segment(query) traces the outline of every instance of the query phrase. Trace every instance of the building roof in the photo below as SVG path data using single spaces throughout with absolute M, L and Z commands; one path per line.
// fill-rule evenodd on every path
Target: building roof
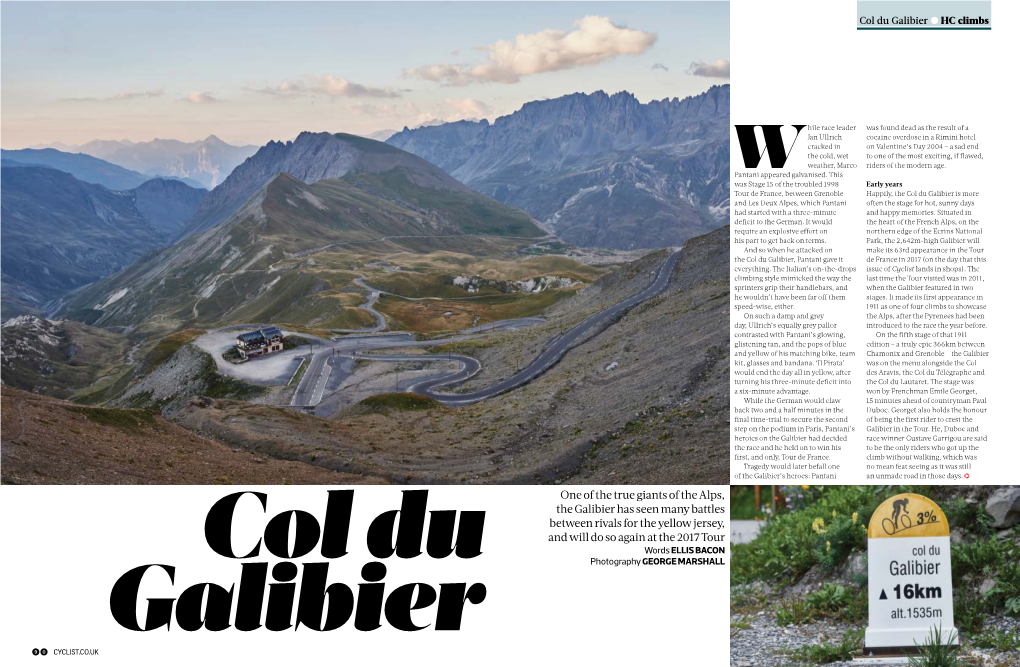
M 246 344 L 255 342 L 266 339 L 261 331 L 254 331 L 240 334 L 237 338 Z
M 282 332 L 278 327 L 274 326 L 269 326 L 261 329 L 261 334 L 268 339 L 274 337 L 282 337 Z

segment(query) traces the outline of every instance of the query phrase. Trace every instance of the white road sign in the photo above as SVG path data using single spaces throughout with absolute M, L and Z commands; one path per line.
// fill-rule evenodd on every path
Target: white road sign
M 869 605 L 869 623 L 865 636 L 865 656 L 900 653 L 928 641 L 933 629 L 941 629 L 942 641 L 947 642 L 950 635 L 955 636 L 952 587 L 949 529 L 947 518 L 938 505 L 926 497 L 915 494 L 900 494 L 887 500 L 874 512 L 868 529 Z

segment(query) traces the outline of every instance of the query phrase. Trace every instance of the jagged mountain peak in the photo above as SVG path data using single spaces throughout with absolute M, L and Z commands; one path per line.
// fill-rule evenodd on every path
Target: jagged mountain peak
M 418 186 L 457 191 L 470 191 L 467 187 L 425 160 L 387 144 L 351 134 L 303 131 L 292 141 L 271 141 L 240 165 L 218 186 L 207 197 L 185 232 L 190 233 L 206 230 L 223 222 L 261 188 L 283 172 L 308 185 L 325 179 L 339 178 L 351 173 L 380 173 L 399 168 L 407 172 L 409 179 Z
M 629 91 L 580 93 L 526 103 L 521 108 L 488 124 L 446 125 L 403 131 L 389 138 L 388 143 L 418 155 L 438 165 L 459 180 L 500 201 L 522 207 L 568 241 L 581 245 L 598 245 L 624 249 L 676 245 L 695 233 L 703 233 L 724 222 L 728 212 L 729 84 L 723 84 L 681 99 L 676 97 L 642 103 Z
M 155 138 L 147 142 L 99 140 L 89 142 L 79 148 L 82 152 L 128 169 L 135 170 L 149 176 L 166 176 L 187 180 L 206 188 L 214 187 L 239 164 L 256 150 L 256 146 L 235 146 L 224 142 L 213 134 L 204 139 L 187 142 L 169 138 Z

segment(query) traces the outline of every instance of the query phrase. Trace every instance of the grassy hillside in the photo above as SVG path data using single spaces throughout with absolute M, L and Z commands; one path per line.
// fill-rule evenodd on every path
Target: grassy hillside
M 437 211 L 445 216 L 458 220 L 458 225 L 464 233 L 470 234 L 532 238 L 545 236 L 546 232 L 538 227 L 529 215 L 520 209 L 502 204 L 479 194 L 427 188 L 414 184 L 405 170 L 395 169 L 384 173 L 374 174 L 361 174 L 348 176 L 343 179 L 385 199 L 394 197 L 402 203 L 427 215 Z
M 188 237 L 167 249 L 150 255 L 116 275 L 84 289 L 70 298 L 66 313 L 73 317 L 102 326 L 160 322 L 174 328 L 236 322 L 273 320 L 297 325 L 354 328 L 371 322 L 345 298 L 334 300 L 339 294 L 364 291 L 350 284 L 360 273 L 343 273 L 370 260 L 349 261 L 353 255 L 450 250 L 478 258 L 505 255 L 528 243 L 507 236 L 542 237 L 545 233 L 520 211 L 492 201 L 468 190 L 436 190 L 414 183 L 411 174 L 400 168 L 383 173 L 324 180 L 310 185 L 281 173 L 228 221 L 204 233 Z
M 410 377 L 426 377 L 448 363 L 443 352 L 467 353 L 482 362 L 480 371 L 452 391 L 481 389 L 505 378 L 527 365 L 557 336 L 605 306 L 633 295 L 648 285 L 668 253 L 661 251 L 601 275 L 582 290 L 557 290 L 466 299 L 412 300 L 384 295 L 376 305 L 395 325 L 427 332 L 469 327 L 480 314 L 495 320 L 541 312 L 548 322 L 513 331 L 488 333 L 477 339 L 416 351 L 437 353 L 435 364 L 358 364 L 344 386 L 338 410 L 328 419 L 284 414 L 265 406 L 219 402 L 209 407 L 189 406 L 179 417 L 182 423 L 240 446 L 255 442 L 289 457 L 384 476 L 398 483 L 662 483 L 727 482 L 729 457 L 729 227 L 690 241 L 664 294 L 637 307 L 599 334 L 581 342 L 548 371 L 523 387 L 471 406 L 435 410 L 367 409 L 372 405 L 398 399 L 372 397 L 393 395 L 398 370 L 405 387 Z M 438 253 L 420 258 L 424 266 L 452 266 L 461 274 L 476 274 L 486 259 L 472 261 L 457 254 Z M 389 256 L 389 271 L 406 269 L 413 256 Z M 383 268 L 373 266 L 375 279 L 387 275 Z
M 494 287 L 487 286 L 483 287 L 476 293 L 469 295 L 464 288 L 454 284 L 452 275 L 441 272 L 401 272 L 374 276 L 369 284 L 374 288 L 393 294 L 409 298 L 424 298 L 428 297 L 457 298 L 471 296 L 497 295 L 502 293 Z
M 125 359 L 131 344 L 126 336 L 72 321 L 58 322 L 27 316 L 9 322 L 3 329 L 2 378 L 5 385 L 65 399 L 76 391 L 91 386 L 101 378 L 117 373 L 126 363 Z
M 397 329 L 427 333 L 453 331 L 499 320 L 536 316 L 559 300 L 570 296 L 572 292 L 564 290 L 548 290 L 536 294 L 526 293 L 504 294 L 482 297 L 477 299 L 412 301 L 384 295 L 377 305 L 377 309 L 388 317 Z

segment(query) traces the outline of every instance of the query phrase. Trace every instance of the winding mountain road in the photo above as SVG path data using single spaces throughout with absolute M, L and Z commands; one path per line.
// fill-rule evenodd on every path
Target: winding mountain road
M 455 238 L 504 239 L 527 240 L 538 242 L 557 238 L 550 234 L 538 237 L 495 236 L 491 235 L 463 234 L 447 234 L 445 235 L 390 235 L 374 239 L 352 241 L 336 242 L 319 247 L 292 253 L 285 253 L 284 259 L 275 262 L 267 268 L 269 272 L 278 270 L 276 265 L 307 257 L 336 247 L 372 244 L 393 240 L 427 238 Z
M 653 282 L 640 292 L 590 316 L 558 337 L 525 368 L 512 376 L 483 389 L 463 394 L 436 393 L 437 388 L 461 382 L 478 372 L 478 368 L 469 374 L 467 368 L 462 368 L 459 372 L 441 377 L 425 380 L 408 387 L 407 391 L 426 395 L 444 404 L 456 406 L 472 404 L 498 395 L 526 384 L 546 371 L 560 360 L 566 352 L 588 333 L 607 325 L 633 307 L 664 292 L 681 253 L 681 248 L 671 253 L 660 268 Z
M 367 311 L 375 317 L 377 323 L 373 326 L 356 329 L 331 329 L 331 333 L 376 333 L 385 329 L 387 324 L 384 315 L 375 309 L 374 305 L 380 297 L 381 291 L 366 285 L 363 281 L 365 277 L 362 275 L 354 281 L 358 285 L 369 292 L 368 300 L 359 307 Z
M 326 396 L 333 392 L 353 370 L 353 360 L 388 361 L 440 361 L 442 357 L 431 355 L 366 355 L 365 350 L 379 350 L 410 347 L 427 347 L 471 339 L 480 334 L 493 331 L 513 331 L 545 322 L 545 318 L 530 317 L 497 321 L 462 330 L 451 336 L 418 342 L 412 334 L 405 332 L 392 332 L 336 337 L 330 341 L 315 339 L 318 350 L 311 355 L 311 360 L 300 380 L 290 404 L 295 407 L 313 408 Z M 446 355 L 453 359 L 475 366 L 471 376 L 481 368 L 476 359 L 462 355 Z M 466 380 L 470 375 L 450 381 Z
M 481 363 L 472 357 L 464 355 L 366 354 L 365 350 L 406 347 L 410 345 L 423 347 L 471 339 L 475 336 L 490 331 L 511 331 L 544 322 L 543 318 L 523 318 L 490 323 L 463 330 L 453 336 L 425 341 L 415 341 L 409 334 L 389 333 L 338 338 L 327 348 L 314 354 L 290 405 L 313 409 L 330 391 L 327 386 L 338 386 L 345 372 L 332 373 L 345 362 L 350 370 L 352 360 L 395 363 L 404 362 L 434 362 L 446 360 L 457 361 L 462 366 L 457 371 L 441 373 L 395 389 L 424 395 L 450 406 L 461 406 L 473 404 L 512 390 L 532 381 L 560 361 L 567 351 L 592 332 L 600 330 L 637 305 L 663 294 L 683 250 L 678 248 L 670 254 L 659 268 L 653 281 L 643 290 L 592 315 L 554 339 L 528 366 L 508 378 L 476 391 L 465 393 L 442 393 L 437 389 L 461 383 L 477 374 L 481 369 Z

